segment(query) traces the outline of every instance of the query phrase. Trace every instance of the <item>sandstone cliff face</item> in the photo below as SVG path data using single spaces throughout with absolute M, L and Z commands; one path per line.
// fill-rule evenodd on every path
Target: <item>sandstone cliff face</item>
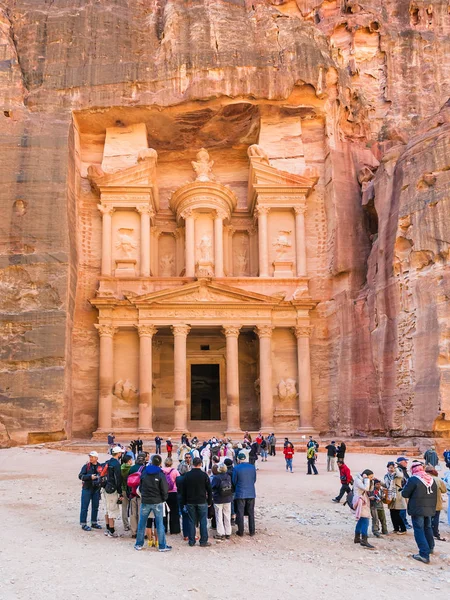
M 88 190 L 72 121 L 74 111 L 92 127 L 113 107 L 112 120 L 144 107 L 171 108 L 188 145 L 203 126 L 205 143 L 220 146 L 229 124 L 218 116 L 209 130 L 206 124 L 216 115 L 204 110 L 206 102 L 248 101 L 258 106 L 261 131 L 269 132 L 269 122 L 283 122 L 295 107 L 301 127 L 305 166 L 313 167 L 321 174 L 314 201 L 314 216 L 307 225 L 312 275 L 310 290 L 317 303 L 312 348 L 315 425 L 321 431 L 407 435 L 449 430 L 449 358 L 448 205 L 449 139 L 448 108 L 439 112 L 450 96 L 450 25 L 448 1 L 371 0 L 199 0 L 195 2 L 108 0 L 11 0 L 0 2 L 0 76 L 2 185 L 0 191 L 3 220 L 0 241 L 0 444 L 39 439 L 28 434 L 40 431 L 57 437 L 72 433 L 73 414 L 77 414 L 75 434 L 89 434 L 95 427 L 95 406 L 72 389 L 73 373 L 96 367 L 78 361 L 83 352 L 96 361 L 96 341 L 87 332 L 96 314 L 86 303 L 97 277 L 88 257 L 92 238 L 79 236 L 86 213 L 79 201 Z M 155 140 L 169 152 L 171 148 L 172 128 L 167 138 Z M 88 151 L 95 153 L 95 133 Z M 270 157 L 280 161 L 274 146 Z

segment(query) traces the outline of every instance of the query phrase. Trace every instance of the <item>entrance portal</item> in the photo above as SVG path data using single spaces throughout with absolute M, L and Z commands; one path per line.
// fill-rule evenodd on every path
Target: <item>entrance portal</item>
M 191 420 L 221 420 L 220 409 L 220 385 L 219 364 L 191 364 Z

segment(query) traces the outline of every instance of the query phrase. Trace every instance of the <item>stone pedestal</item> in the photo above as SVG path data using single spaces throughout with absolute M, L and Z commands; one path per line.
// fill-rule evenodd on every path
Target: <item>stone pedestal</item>
M 274 272 L 274 278 L 289 278 L 294 276 L 293 271 L 293 262 L 290 260 L 277 260 L 273 262 Z
M 128 277 L 132 277 L 132 278 L 136 277 L 136 259 L 117 259 L 115 262 L 116 265 L 115 270 L 115 276 L 119 278 Z
M 196 269 L 196 276 L 199 277 L 210 277 L 214 276 L 214 263 L 210 260 L 200 260 L 197 262 Z

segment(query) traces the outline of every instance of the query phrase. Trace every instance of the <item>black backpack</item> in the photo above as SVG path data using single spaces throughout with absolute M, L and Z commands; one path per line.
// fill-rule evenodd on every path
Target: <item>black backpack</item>
M 220 485 L 220 495 L 223 497 L 230 496 L 233 492 L 232 483 L 230 475 L 228 473 L 224 473 L 221 478 Z

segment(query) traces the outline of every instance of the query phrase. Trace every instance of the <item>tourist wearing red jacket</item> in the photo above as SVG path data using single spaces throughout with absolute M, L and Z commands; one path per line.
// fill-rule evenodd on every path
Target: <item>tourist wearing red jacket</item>
M 294 453 L 295 453 L 294 446 L 289 441 L 288 443 L 284 448 L 283 452 L 285 457 L 286 463 L 286 471 L 290 471 L 292 474 L 293 470 L 292 464 Z
M 344 463 L 344 459 L 338 458 L 337 462 L 339 469 L 340 473 L 341 487 L 340 492 L 337 497 L 333 498 L 333 502 L 339 503 L 345 492 L 348 494 L 351 490 L 350 486 L 353 482 L 353 480 L 349 467 Z

